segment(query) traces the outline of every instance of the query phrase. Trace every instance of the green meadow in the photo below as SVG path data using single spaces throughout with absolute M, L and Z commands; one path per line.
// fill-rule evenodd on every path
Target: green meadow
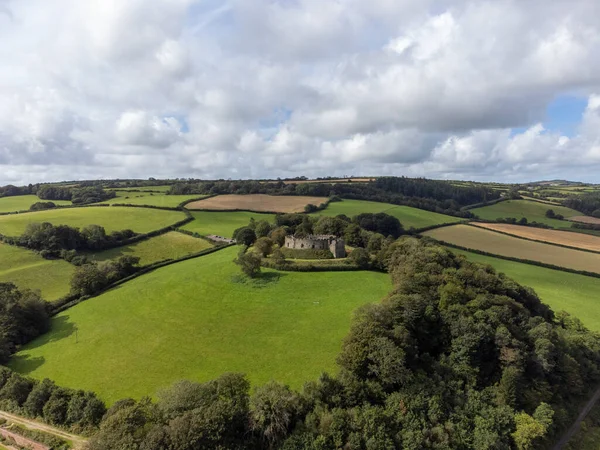
M 464 255 L 471 261 L 491 265 L 498 271 L 504 273 L 521 284 L 533 288 L 544 303 L 548 304 L 555 312 L 563 310 L 577 317 L 591 330 L 600 331 L 600 279 L 511 261 L 477 254 L 450 248 L 455 253 Z
M 246 226 L 249 224 L 251 217 L 257 221 L 266 220 L 270 222 L 274 222 L 275 215 L 241 211 L 230 212 L 208 211 L 192 211 L 195 220 L 181 227 L 184 230 L 197 233 L 201 235 L 217 235 L 225 237 L 232 237 L 234 231 L 238 228 Z
M 67 225 L 82 228 L 88 225 L 93 224 L 105 227 L 107 232 L 129 229 L 139 233 L 145 233 L 172 225 L 186 218 L 183 212 L 141 208 L 113 207 L 83 207 L 81 208 L 74 208 L 51 210 L 22 214 L 0 216 L 0 233 L 9 236 L 17 236 L 21 235 L 29 223 L 42 222 L 48 222 L 58 225 Z
M 353 311 L 363 304 L 380 301 L 391 289 L 390 277 L 384 273 L 364 272 L 283 273 L 265 269 L 259 281 L 247 281 L 232 262 L 237 253 L 238 248 L 228 248 L 215 253 L 162 268 L 126 283 L 98 297 L 90 299 L 54 317 L 51 331 L 24 347 L 12 360 L 10 368 L 39 379 L 49 377 L 60 385 L 95 391 L 109 403 L 121 398 L 151 395 L 179 379 L 207 381 L 227 372 L 245 372 L 253 384 L 261 384 L 274 379 L 299 389 L 305 381 L 314 380 L 324 371 L 336 372 L 335 360 L 341 348 L 342 339 L 348 332 Z
M 129 245 L 119 247 L 96 253 L 89 254 L 90 258 L 97 261 L 102 261 L 114 259 L 124 256 L 133 256 L 140 257 L 140 265 L 148 265 L 160 261 L 179 258 L 213 247 L 209 242 L 203 239 L 193 237 L 179 232 L 174 231 Z
M 576 216 L 580 216 L 583 214 L 567 207 L 546 204 L 534 201 L 524 200 L 508 200 L 496 204 L 470 210 L 474 214 L 482 219 L 493 221 L 499 218 L 513 217 L 517 219 L 526 218 L 530 222 L 534 221 L 546 224 L 554 228 L 570 228 L 572 223 L 555 219 L 550 219 L 545 216 L 547 210 L 551 209 L 557 214 L 561 214 L 566 218 Z
M 70 281 L 75 267 L 62 260 L 46 260 L 33 251 L 0 243 L 0 282 L 12 282 L 21 289 L 40 290 L 44 300 L 53 301 L 67 294 L 70 289 Z
M 125 204 L 154 206 L 161 207 L 168 207 L 173 208 L 185 201 L 203 198 L 206 196 L 196 195 L 166 195 L 148 192 L 138 192 L 119 191 L 119 195 L 125 192 L 129 195 L 121 195 L 102 203 L 113 204 Z
M 324 215 L 327 216 L 334 216 L 342 214 L 352 217 L 362 213 L 378 213 L 383 212 L 399 219 L 403 226 L 407 230 L 412 227 L 419 229 L 443 223 L 453 223 L 458 222 L 462 219 L 455 217 L 446 215 L 410 207 L 376 202 L 357 200 L 343 200 L 340 202 L 332 202 L 325 210 L 310 214 L 314 216 Z
M 22 196 L 18 196 L 4 197 L 0 198 L 0 213 L 12 212 L 29 210 L 30 206 L 37 202 L 46 202 L 49 200 L 43 200 L 35 195 L 24 195 Z M 52 202 L 59 206 L 71 205 L 71 201 L 64 201 L 52 200 Z

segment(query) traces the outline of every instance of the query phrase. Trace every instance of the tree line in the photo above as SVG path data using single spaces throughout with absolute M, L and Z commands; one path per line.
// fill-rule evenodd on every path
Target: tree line
M 101 184 L 87 185 L 81 184 L 81 186 L 73 187 L 65 187 L 54 185 L 38 185 L 40 184 L 18 187 L 13 185 L 9 185 L 0 187 L 0 198 L 5 197 L 27 195 L 36 195 L 43 200 L 59 200 L 72 201 L 73 204 L 78 205 L 97 203 L 116 197 L 116 192 L 104 190 Z
M 600 381 L 600 336 L 587 330 L 580 321 L 564 313 L 554 314 L 533 292 L 487 266 L 474 264 L 427 240 L 404 237 L 387 248 L 384 260 L 393 282 L 393 291 L 380 304 L 367 304 L 358 311 L 338 357 L 339 373 L 335 376 L 324 374 L 298 392 L 274 381 L 252 389 L 242 374 L 226 374 L 208 383 L 179 382 L 158 395 L 158 400 L 122 400 L 109 409 L 90 445 L 90 450 L 119 448 L 187 450 L 200 449 L 392 449 L 530 449 L 547 447 L 575 417 L 580 403 Z
M 581 212 L 585 214 L 593 217 L 600 218 L 600 192 L 588 192 L 580 195 L 572 196 L 566 199 L 562 203 L 563 205 L 570 208 Z

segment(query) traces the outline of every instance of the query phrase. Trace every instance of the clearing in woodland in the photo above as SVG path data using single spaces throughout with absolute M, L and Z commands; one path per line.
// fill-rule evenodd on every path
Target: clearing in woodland
M 20 236 L 29 223 L 49 222 L 55 225 L 66 225 L 81 228 L 93 224 L 104 227 L 109 232 L 130 229 L 138 233 L 145 233 L 167 227 L 187 218 L 183 212 L 143 208 L 111 207 L 104 207 L 86 207 L 51 210 L 22 214 L 0 216 L 0 233 L 9 236 Z
M 119 247 L 96 253 L 89 254 L 90 258 L 97 261 L 102 261 L 114 259 L 124 256 L 131 256 L 140 257 L 140 265 L 148 265 L 153 263 L 170 259 L 176 259 L 214 247 L 209 242 L 203 239 L 193 237 L 179 232 L 174 231 L 168 233 L 128 245 Z
M 326 209 L 310 215 L 317 216 L 321 215 L 328 216 L 335 216 L 343 214 L 351 218 L 352 217 L 362 213 L 378 213 L 383 212 L 399 219 L 405 229 L 407 230 L 412 227 L 418 229 L 445 223 L 455 223 L 460 221 L 460 218 L 455 217 L 428 211 L 411 207 L 377 202 L 357 200 L 343 200 L 340 202 L 331 202 Z
M 474 221 L 473 225 L 494 231 L 497 231 L 537 241 L 562 245 L 577 248 L 600 252 L 600 237 L 596 236 L 566 231 L 553 230 L 531 227 L 508 224 L 494 223 L 475 223 Z
M 593 253 L 560 247 L 553 245 L 529 241 L 509 236 L 469 225 L 455 225 L 425 232 L 422 234 L 438 240 L 470 249 L 478 250 L 497 255 L 532 261 L 537 261 L 547 264 L 582 271 L 600 273 L 600 254 Z
M 506 200 L 493 205 L 472 209 L 469 211 L 482 219 L 487 220 L 494 221 L 499 218 L 514 218 L 518 219 L 525 218 L 530 222 L 534 222 L 544 223 L 554 228 L 570 228 L 571 224 L 568 221 L 553 219 L 546 217 L 546 213 L 550 208 L 557 214 L 563 215 L 566 219 L 573 216 L 579 216 L 582 214 L 575 210 L 561 206 L 555 206 L 528 200 Z
M 299 389 L 304 382 L 316 379 L 323 371 L 334 372 L 343 337 L 348 333 L 353 311 L 363 304 L 380 301 L 392 288 L 388 274 L 372 272 L 283 273 L 264 269 L 261 279 L 250 281 L 240 275 L 239 267 L 232 263 L 238 252 L 238 248 L 228 248 L 212 254 L 159 269 L 81 303 L 53 318 L 52 330 L 24 347 L 12 360 L 10 367 L 18 372 L 40 379 L 48 377 L 59 385 L 95 391 L 107 402 L 130 396 L 135 398 L 150 395 L 180 379 L 207 381 L 227 372 L 245 372 L 252 383 L 261 384 L 273 379 Z
M 71 205 L 71 201 L 47 200 L 43 200 L 35 195 L 24 195 L 20 196 L 16 196 L 4 197 L 0 198 L 0 213 L 23 211 L 29 210 L 30 206 L 38 202 L 47 202 L 51 201 L 58 206 L 62 206 Z
M 312 204 L 317 206 L 327 201 L 327 198 L 322 197 L 300 196 L 274 196 L 262 194 L 236 195 L 229 195 L 220 195 L 188 204 L 186 208 L 192 210 L 202 210 L 227 211 L 236 210 L 266 212 L 276 212 L 287 213 L 304 212 L 305 205 Z
M 502 272 L 524 286 L 532 287 L 540 297 L 543 302 L 547 304 L 556 312 L 563 310 L 580 319 L 585 326 L 594 331 L 600 331 L 600 302 L 596 301 L 600 287 L 600 279 L 532 265 L 510 261 L 451 248 L 454 253 L 465 255 L 471 261 L 493 266 L 497 271 Z
M 264 220 L 273 223 L 275 218 L 274 214 L 258 213 L 243 211 L 217 212 L 213 211 L 193 211 L 192 214 L 195 220 L 181 227 L 181 229 L 203 235 L 216 235 L 231 238 L 236 229 L 247 226 L 252 218 L 257 222 Z
M 63 260 L 46 260 L 33 251 L 0 243 L 0 282 L 12 282 L 21 289 L 40 290 L 43 298 L 48 301 L 54 301 L 69 293 L 71 278 L 75 267 Z

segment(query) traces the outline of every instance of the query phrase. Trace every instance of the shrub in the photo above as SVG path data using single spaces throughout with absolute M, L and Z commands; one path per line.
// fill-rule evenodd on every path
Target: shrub
M 261 270 L 261 257 L 251 252 L 241 251 L 237 258 L 233 261 L 238 265 L 239 265 L 243 273 L 252 278 L 256 277 L 260 274 Z

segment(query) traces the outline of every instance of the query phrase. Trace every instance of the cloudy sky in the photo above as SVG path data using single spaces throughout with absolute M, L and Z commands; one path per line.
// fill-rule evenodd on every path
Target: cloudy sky
M 173 0 L 0 0 L 0 185 L 65 179 L 175 177 L 230 178 L 385 174 L 459 179 L 522 181 L 563 178 L 600 182 L 600 1 L 593 0 Z

